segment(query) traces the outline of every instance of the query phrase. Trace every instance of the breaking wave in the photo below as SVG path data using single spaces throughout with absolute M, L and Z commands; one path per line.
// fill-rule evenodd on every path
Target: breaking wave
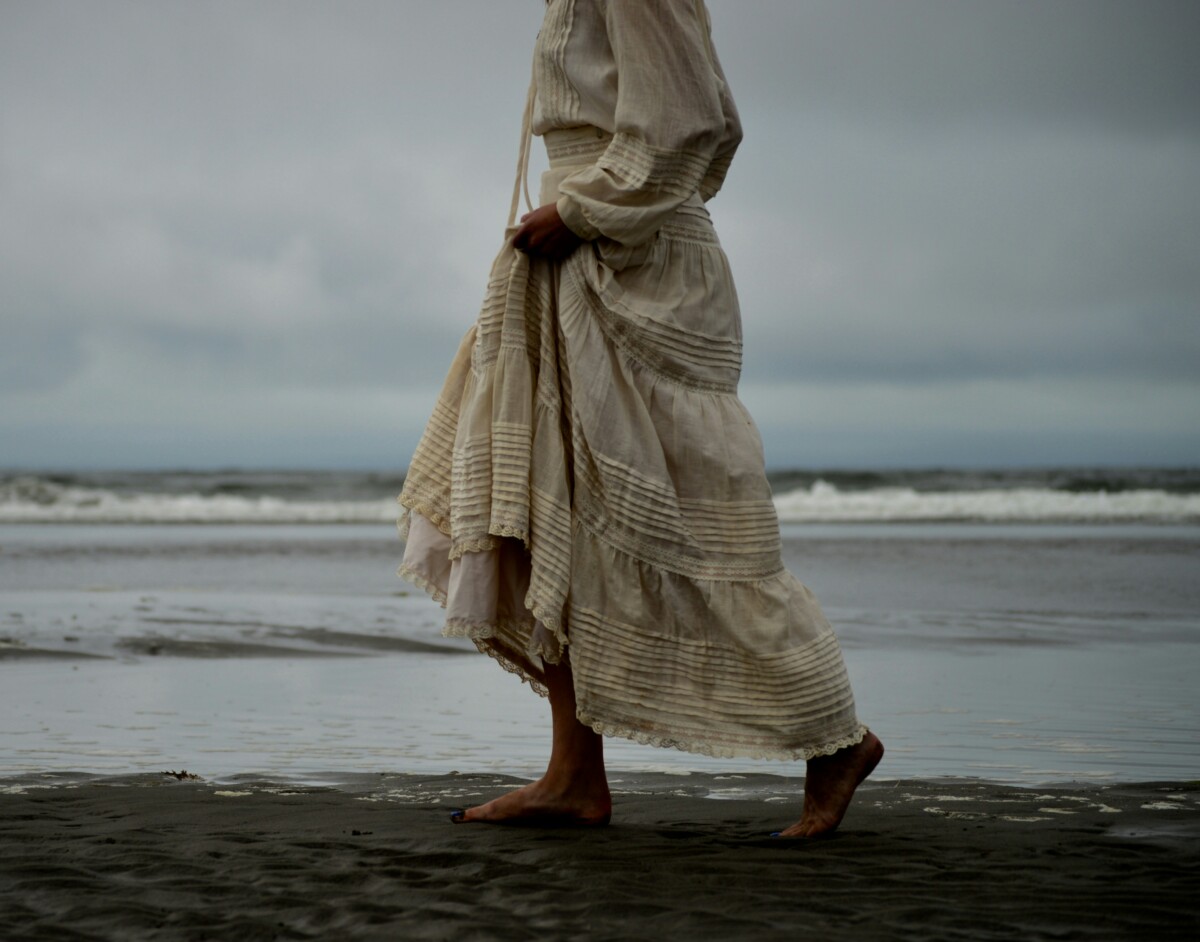
M 779 518 L 786 523 L 854 522 L 1193 523 L 1200 522 L 1200 489 L 1193 485 L 1194 472 L 1147 470 L 1120 474 L 1045 472 L 833 472 L 823 476 L 810 472 L 782 472 L 773 476 Z M 393 522 L 399 510 L 394 498 L 402 479 L 360 472 L 110 472 L 93 474 L 0 476 L 0 524 L 93 523 L 160 524 L 357 524 Z

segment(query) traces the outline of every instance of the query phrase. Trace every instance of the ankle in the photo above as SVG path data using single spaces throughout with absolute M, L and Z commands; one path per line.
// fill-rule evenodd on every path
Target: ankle
M 602 763 L 598 764 L 591 762 L 567 760 L 559 762 L 552 761 L 541 781 L 542 785 L 553 793 L 561 795 L 583 794 L 590 795 L 607 795 L 609 791 L 605 771 Z

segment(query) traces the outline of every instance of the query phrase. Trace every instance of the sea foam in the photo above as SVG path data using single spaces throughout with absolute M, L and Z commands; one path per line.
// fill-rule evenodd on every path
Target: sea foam
M 1157 489 L 1130 490 L 1113 493 L 1102 491 L 1075 492 L 1043 488 L 1001 488 L 955 491 L 923 491 L 902 487 L 886 487 L 845 491 L 819 479 L 809 487 L 791 490 L 776 497 L 775 503 L 782 522 L 906 522 L 929 521 L 1022 522 L 1140 522 L 1191 523 L 1200 520 L 1200 494 L 1171 494 Z
M 1194 523 L 1200 522 L 1200 494 L 1149 489 L 1073 491 L 1042 487 L 924 490 L 895 486 L 840 488 L 820 478 L 809 485 L 781 492 L 774 499 L 781 521 L 789 523 L 898 522 Z M 226 493 L 127 491 L 55 481 L 45 477 L 21 476 L 0 481 L 0 523 L 19 524 L 77 523 L 344 524 L 392 522 L 400 511 L 391 493 L 372 499 L 285 497 L 270 493 L 234 494 Z

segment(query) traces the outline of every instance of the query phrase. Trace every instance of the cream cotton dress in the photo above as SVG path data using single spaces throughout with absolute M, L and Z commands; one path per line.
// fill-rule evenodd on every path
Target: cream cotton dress
M 491 273 L 482 311 L 460 346 L 399 495 L 406 546 L 400 572 L 447 606 L 446 635 L 465 636 L 544 695 L 544 664 L 570 660 L 580 721 L 602 733 L 717 756 L 812 758 L 858 742 L 863 738 L 838 642 L 811 592 L 783 567 L 778 523 L 757 430 L 737 395 L 742 350 L 740 315 L 731 274 L 704 204 L 720 187 L 741 135 L 737 113 L 711 44 L 707 13 L 699 0 L 550 0 L 535 48 L 534 89 L 526 120 L 545 141 L 551 166 L 541 180 L 540 204 L 555 202 L 564 223 L 587 241 L 561 264 L 525 255 L 511 248 L 512 222 Z

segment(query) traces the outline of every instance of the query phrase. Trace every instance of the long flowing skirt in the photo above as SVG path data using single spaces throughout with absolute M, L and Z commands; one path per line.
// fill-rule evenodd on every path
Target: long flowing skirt
M 740 317 L 729 266 L 699 197 L 683 205 L 649 245 L 629 249 L 603 240 L 586 244 L 559 265 L 512 250 L 510 230 L 493 267 L 482 312 L 463 340 L 411 464 L 399 499 L 407 544 L 400 572 L 447 606 L 446 635 L 465 636 L 543 694 L 544 664 L 570 659 L 580 720 L 600 732 L 711 755 L 797 759 L 828 754 L 863 738 L 839 645 L 811 592 L 783 567 L 778 522 L 765 472 L 760 436 L 736 392 L 741 363 Z M 541 201 L 554 199 L 559 181 L 582 155 L 552 152 Z

